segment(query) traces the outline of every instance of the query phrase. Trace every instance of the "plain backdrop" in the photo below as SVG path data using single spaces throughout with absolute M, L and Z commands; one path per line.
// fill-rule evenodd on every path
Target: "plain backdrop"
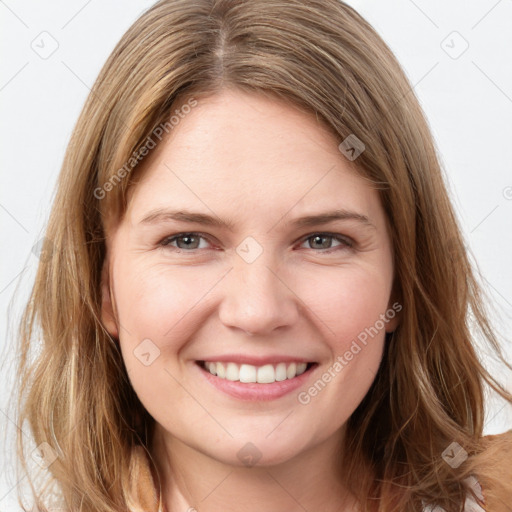
M 11 368 L 15 358 L 13 331 L 31 286 L 38 260 L 34 246 L 42 237 L 64 152 L 75 122 L 100 68 L 124 32 L 154 2 L 145 0 L 53 0 L 49 2 L 0 0 L 0 46 L 2 50 L 0 76 L 1 159 L 0 200 L 1 249 L 0 300 L 2 371 L 0 375 L 0 432 L 8 432 L 0 453 L 0 511 L 17 510 L 15 486 L 20 485 L 13 471 L 13 437 L 17 427 L 12 406 L 7 400 L 15 375 Z M 387 0 L 379 1 L 353 0 L 348 2 L 367 18 L 392 49 L 403 66 L 426 114 L 438 148 L 451 196 L 465 234 L 467 246 L 472 252 L 482 275 L 482 281 L 496 309 L 495 323 L 507 340 L 512 338 L 512 33 L 512 0 Z M 488 403 L 486 433 L 498 433 L 512 428 L 511 407 L 491 397 Z M 488 364 L 498 376 L 506 374 L 490 359 Z M 512 362 L 512 351 L 509 344 L 503 347 Z M 503 383 L 512 389 L 510 377 L 503 377 Z

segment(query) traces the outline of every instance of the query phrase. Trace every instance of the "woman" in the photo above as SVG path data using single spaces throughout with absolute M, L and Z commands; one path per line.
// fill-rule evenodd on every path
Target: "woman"
M 512 396 L 482 367 L 472 343 L 478 330 L 501 358 L 498 340 L 489 323 L 445 187 L 431 134 L 405 75 L 385 43 L 353 9 L 338 1 L 166 1 L 158 2 L 128 30 L 104 66 L 79 119 L 67 152 L 46 236 L 46 249 L 22 326 L 20 421 L 29 420 L 42 468 L 49 470 L 66 511 L 321 510 L 329 511 L 506 510 L 512 496 L 510 468 L 511 434 L 482 438 L 484 383 L 512 403 Z M 44 343 L 31 366 L 32 330 L 39 323 Z M 50 493 L 34 488 L 39 509 L 43 509 Z M 22 459 L 30 457 L 19 438 Z

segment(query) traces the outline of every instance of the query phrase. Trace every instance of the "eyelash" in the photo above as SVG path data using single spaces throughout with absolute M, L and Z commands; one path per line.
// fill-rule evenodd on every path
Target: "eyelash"
M 301 238 L 299 243 L 301 244 L 317 236 L 321 238 L 332 238 L 342 243 L 342 245 L 331 248 L 320 250 L 311 249 L 311 250 L 325 254 L 334 252 L 338 250 L 354 248 L 355 242 L 348 237 L 338 235 L 333 233 L 317 232 L 318 233 L 313 233 Z M 193 253 L 200 249 L 183 249 L 169 245 L 179 238 L 184 238 L 188 236 L 199 237 L 208 240 L 208 237 L 201 233 L 195 232 L 182 232 L 171 236 L 167 236 L 158 243 L 158 246 L 164 248 L 171 247 L 177 250 Z

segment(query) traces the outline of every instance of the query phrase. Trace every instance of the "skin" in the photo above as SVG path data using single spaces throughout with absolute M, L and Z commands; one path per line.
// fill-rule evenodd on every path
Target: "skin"
M 145 159 L 140 181 L 131 189 L 127 211 L 121 222 L 107 228 L 107 253 L 103 276 L 103 323 L 111 335 L 118 339 L 133 388 L 157 424 L 152 452 L 163 477 L 163 494 L 168 510 L 185 512 L 189 506 L 201 511 L 322 510 L 358 510 L 352 496 L 343 483 L 343 469 L 337 462 L 346 422 L 370 388 L 381 360 L 385 333 L 395 330 L 398 316 L 388 322 L 306 406 L 297 401 L 298 392 L 309 388 L 349 348 L 353 340 L 392 306 L 393 260 L 388 225 L 376 190 L 357 173 L 355 166 L 337 149 L 340 141 L 312 115 L 268 96 L 228 89 L 201 100 Z M 297 355 L 320 364 L 302 388 L 273 401 L 246 402 L 224 394 L 204 380 L 194 361 L 225 353 Z M 140 222 L 152 209 L 173 207 L 201 212 L 234 222 L 232 229 L 167 220 L 145 224 Z M 368 216 L 373 227 L 352 219 L 298 228 L 289 223 L 297 217 L 343 208 Z M 264 252 L 250 264 L 235 251 L 248 235 L 255 239 Z M 147 367 L 133 353 L 143 339 L 149 339 L 161 352 Z M 236 453 L 250 441 L 262 457 L 253 467 L 246 466 Z M 169 243 L 170 236 L 199 231 L 204 237 L 188 246 L 182 238 Z M 327 232 L 342 237 L 316 240 L 313 235 Z M 342 242 L 351 239 L 353 248 Z M 166 238 L 169 245 L 158 245 Z

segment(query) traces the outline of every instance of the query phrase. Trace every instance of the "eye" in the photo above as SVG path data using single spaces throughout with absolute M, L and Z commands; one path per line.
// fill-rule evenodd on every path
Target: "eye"
M 165 238 L 158 244 L 164 247 L 171 246 L 178 249 L 193 250 L 203 248 L 205 248 L 200 246 L 201 240 L 208 240 L 199 233 L 191 232 L 181 233 Z M 177 246 L 173 245 L 176 241 Z
M 355 247 L 353 240 L 347 237 L 335 234 L 329 233 L 315 233 L 310 235 L 303 239 L 303 243 L 309 242 L 310 248 L 323 249 L 328 249 L 319 252 L 328 253 L 343 249 Z M 332 247 L 332 241 L 335 240 L 340 242 L 338 246 Z
M 301 245 L 308 242 L 311 249 L 321 249 L 317 252 L 328 253 L 354 247 L 354 241 L 348 237 L 330 233 L 314 233 L 302 239 Z M 183 250 L 191 252 L 198 249 L 204 249 L 208 246 L 201 245 L 201 241 L 209 242 L 207 238 L 200 233 L 194 232 L 185 232 L 169 236 L 160 241 L 158 245 L 162 247 L 172 247 L 179 250 Z M 334 240 L 340 243 L 336 246 L 331 246 Z

